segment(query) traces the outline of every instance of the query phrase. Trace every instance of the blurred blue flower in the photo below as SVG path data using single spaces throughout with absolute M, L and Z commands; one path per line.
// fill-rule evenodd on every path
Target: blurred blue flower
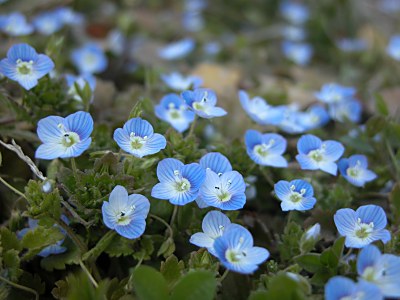
M 360 52 L 366 50 L 368 46 L 366 40 L 359 38 L 343 38 L 336 41 L 336 45 L 341 51 L 350 53 L 355 52 Z
M 145 196 L 138 194 L 134 194 L 128 195 L 127 190 L 122 186 L 116 185 L 109 196 L 109 201 L 104 201 L 102 207 L 103 223 L 109 228 L 115 231 L 122 236 L 129 239 L 134 239 L 140 237 L 144 232 L 146 225 L 146 219 L 149 212 L 150 206 L 149 200 Z
M 304 112 L 298 113 L 298 117 L 297 120 L 300 125 L 300 126 L 304 128 L 304 131 L 306 131 L 322 127 L 328 123 L 330 119 L 329 115 L 326 109 L 323 107 L 319 105 L 312 105 Z
M 18 12 L 14 12 L 7 15 L 0 16 L 0 29 L 5 33 L 11 36 L 19 36 L 28 35 L 32 33 L 34 29 L 33 25 L 29 24 L 26 20 L 26 17 L 22 14 Z
M 164 121 L 168 122 L 173 128 L 179 132 L 183 132 L 189 128 L 190 123 L 194 121 L 195 117 L 195 112 L 191 111 L 183 99 L 179 95 L 170 93 L 166 95 L 161 99 L 160 103 L 155 108 L 155 113 L 157 117 Z
M 232 271 L 244 274 L 248 274 L 252 273 L 258 269 L 258 265 L 268 259 L 270 253 L 266 249 L 259 247 L 253 247 L 253 238 L 250 232 L 245 228 L 236 224 L 232 224 L 227 226 L 222 235 L 214 240 L 214 250 L 217 257 L 225 268 Z
M 211 56 L 217 55 L 220 52 L 222 47 L 220 43 L 216 41 L 211 41 L 204 44 L 203 49 L 204 53 Z
M 367 169 L 368 165 L 367 157 L 363 155 L 353 155 L 348 158 L 343 158 L 339 160 L 338 165 L 339 170 L 342 176 L 349 182 L 354 185 L 359 187 L 363 187 L 367 182 L 374 180 L 377 176 L 375 173 Z
M 93 93 L 95 89 L 96 85 L 96 79 L 93 75 L 89 74 L 84 74 L 79 76 L 75 76 L 71 74 L 66 74 L 65 77 L 68 88 L 68 94 L 78 101 L 82 101 L 82 99 L 77 90 L 75 84 L 77 84 L 80 89 L 83 90 L 87 83 L 89 85 L 90 89 L 92 92 L 92 100 L 93 98 Z
M 75 12 L 72 8 L 68 7 L 59 7 L 54 10 L 54 13 L 56 13 L 60 19 L 64 24 L 71 25 L 81 25 L 84 21 L 84 17 L 81 13 Z
M 122 55 L 124 52 L 126 44 L 126 38 L 122 32 L 118 29 L 112 29 L 108 34 L 106 39 L 107 49 L 115 55 Z
M 387 13 L 394 14 L 400 11 L 400 2 L 397 0 L 379 0 L 377 4 L 379 9 Z
M 400 298 L 400 257 L 390 254 L 381 254 L 380 250 L 374 245 L 368 245 L 361 250 L 358 256 L 357 263 L 357 272 L 358 272 L 360 281 L 365 281 L 375 285 L 380 289 L 383 295 L 388 298 Z
M 90 135 L 93 130 L 93 120 L 89 113 L 80 111 L 63 118 L 58 116 L 49 116 L 40 120 L 38 123 L 37 133 L 39 138 L 43 144 L 39 146 L 35 153 L 36 158 L 49 160 L 57 158 L 67 158 L 80 156 L 91 145 L 91 139 Z
M 38 84 L 38 80 L 50 72 L 54 67 L 53 61 L 47 56 L 43 54 L 37 54 L 36 50 L 27 44 L 15 44 L 7 51 L 7 57 L 0 61 L 0 72 L 10 79 L 18 82 L 24 89 L 29 90 Z
M 286 139 L 281 136 L 281 135 L 273 133 L 267 134 L 262 134 L 255 130 L 248 130 L 245 135 L 245 141 L 247 153 L 252 160 L 256 163 L 263 166 L 284 167 L 288 166 L 286 159 L 281 155 L 285 152 L 287 144 Z
M 312 209 L 316 203 L 316 199 L 314 197 L 314 192 L 313 188 L 310 183 L 304 180 L 297 179 L 289 182 L 282 180 L 278 182 L 274 185 L 274 189 L 277 197 L 281 200 L 281 207 L 283 211 L 296 210 L 303 211 Z
M 304 116 L 303 117 L 303 112 L 299 111 L 299 109 L 297 105 L 295 105 L 291 104 L 291 105 L 282 106 L 283 110 L 283 117 L 281 121 L 278 125 L 279 128 L 283 131 L 290 134 L 295 134 L 302 133 L 307 130 L 307 128 L 303 126 L 302 120 L 301 120 Z
M 344 86 L 334 83 L 329 83 L 322 86 L 320 91 L 314 93 L 315 97 L 319 100 L 325 103 L 329 104 L 333 104 L 337 103 L 342 102 L 345 100 L 353 99 L 356 93 L 356 89 L 354 87 L 350 87 Z
M 90 73 L 88 74 L 100 73 L 104 71 L 107 67 L 108 63 L 107 57 L 105 55 L 103 50 L 95 43 L 89 42 L 80 48 L 73 50 L 71 56 L 72 62 L 79 71 L 83 74 Z
M 250 117 L 252 120 L 261 125 L 277 125 L 281 123 L 284 117 L 284 112 L 286 111 L 286 107 L 284 106 L 273 107 L 273 106 L 267 104 L 267 103 L 263 98 L 259 97 L 255 97 L 250 99 L 248 95 L 245 91 L 242 90 L 238 92 L 239 99 L 242 106 L 245 111 Z
M 132 118 L 126 122 L 122 128 L 117 128 L 114 132 L 113 138 L 117 143 L 120 148 L 129 153 L 137 157 L 141 158 L 145 156 L 150 155 L 157 153 L 162 149 L 166 148 L 166 140 L 164 136 L 158 133 L 154 133 L 152 125 L 147 121 L 140 118 Z
M 395 35 L 391 37 L 388 44 L 386 48 L 386 52 L 389 56 L 398 61 L 400 61 L 400 35 Z
M 295 42 L 300 42 L 306 39 L 307 35 L 307 34 L 304 28 L 296 26 L 288 25 L 286 26 L 284 26 L 281 30 L 282 37 L 286 40 L 292 41 Z
M 328 300 L 383 300 L 383 297 L 378 287 L 372 284 L 363 281 L 356 283 L 350 279 L 342 276 L 335 276 L 330 279 L 325 286 L 325 299 Z
M 209 211 L 205 216 L 202 222 L 202 226 L 203 232 L 199 232 L 194 234 L 190 237 L 190 243 L 191 243 L 199 247 L 203 247 L 207 249 L 212 255 L 216 256 L 216 254 L 213 245 L 216 238 L 221 237 L 226 227 L 230 225 L 231 223 L 228 217 L 224 214 L 218 211 Z
M 387 226 L 387 218 L 385 212 L 381 207 L 374 205 L 365 205 L 360 207 L 355 211 L 349 208 L 339 209 L 334 216 L 334 222 L 340 234 L 341 235 L 346 237 L 345 242 L 346 247 L 353 248 L 362 248 L 375 241 L 382 240 L 383 243 L 387 243 L 391 238 L 390 232 L 384 228 Z
M 196 76 L 186 76 L 186 77 L 181 74 L 177 72 L 173 72 L 169 74 L 163 74 L 162 73 L 161 78 L 166 85 L 170 88 L 177 91 L 183 91 L 191 88 L 195 89 L 201 86 L 201 85 L 203 81 L 200 77 Z
M 307 242 L 307 240 L 312 240 L 316 241 L 319 239 L 321 232 L 321 227 L 319 223 L 316 223 L 311 227 L 306 230 L 304 234 L 304 238 Z
M 216 107 L 217 97 L 214 91 L 210 89 L 200 88 L 191 91 L 186 91 L 182 92 L 181 96 L 185 101 L 193 110 L 197 115 L 203 118 L 207 118 L 220 117 L 226 115 L 227 113 L 225 110 L 219 107 Z
M 280 7 L 280 12 L 285 19 L 294 24 L 299 25 L 305 23 L 309 18 L 309 11 L 308 7 L 301 3 L 293 1 L 282 1 Z
M 179 59 L 184 57 L 194 50 L 195 46 L 195 41 L 190 38 L 186 38 L 181 40 L 168 44 L 158 51 L 158 55 L 163 59 L 168 60 L 174 60 Z
M 319 169 L 330 174 L 335 175 L 337 174 L 337 166 L 335 162 L 342 156 L 344 152 L 344 148 L 342 144 L 336 141 L 322 141 L 317 137 L 308 133 L 307 135 L 304 135 L 298 140 L 297 147 L 299 153 L 296 157 L 296 159 L 300 165 L 301 169 L 308 170 L 317 170 Z
M 361 104 L 358 100 L 352 99 L 348 99 L 346 100 L 338 103 L 332 104 L 329 105 L 329 114 L 332 119 L 336 121 L 341 122 L 349 121 L 353 123 L 357 123 L 359 122 L 361 118 L 362 108 Z
M 186 11 L 183 13 L 182 20 L 182 25 L 184 29 L 190 32 L 196 32 L 202 30 L 204 27 L 204 19 L 200 11 Z
M 51 35 L 60 30 L 64 25 L 63 21 L 60 17 L 59 14 L 53 11 L 49 11 L 51 12 L 45 12 L 38 15 L 34 18 L 32 22 L 36 30 L 40 33 L 44 35 Z
M 205 171 L 198 163 L 193 163 L 185 165 L 179 160 L 171 158 L 166 158 L 159 162 L 157 168 L 157 176 L 160 182 L 153 187 L 151 194 L 151 196 L 158 199 L 169 200 L 170 203 L 176 205 L 184 205 L 195 200 L 199 194 L 199 190 L 205 179 Z
M 303 66 L 307 65 L 310 61 L 312 57 L 313 53 L 313 49 L 311 45 L 307 43 L 301 43 L 289 41 L 284 41 L 282 44 L 282 49 L 284 56 L 293 62 L 298 65 Z

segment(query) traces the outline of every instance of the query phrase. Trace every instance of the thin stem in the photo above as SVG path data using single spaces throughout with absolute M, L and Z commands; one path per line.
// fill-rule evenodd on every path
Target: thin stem
M 142 263 L 144 259 L 145 255 L 143 254 L 141 258 L 139 260 L 134 269 L 136 270 Z
M 178 206 L 176 205 L 175 204 L 174 208 L 170 222 L 170 226 L 172 226 L 176 217 L 178 210 Z
M 397 179 L 399 180 L 400 178 L 400 167 L 398 163 L 397 159 L 390 144 L 389 143 L 389 142 L 386 138 L 386 146 L 390 156 L 393 164 L 395 168 L 396 172 L 395 174 Z
M 39 295 L 37 291 L 28 287 L 15 283 L 1 276 L 0 275 L 0 280 L 4 282 L 17 289 L 18 289 L 31 293 L 35 295 L 35 299 L 37 300 L 39 299 Z
M 189 132 L 187 136 L 187 138 L 191 137 L 193 134 L 196 126 L 197 120 L 197 116 L 195 116 L 195 118 L 190 127 Z
M 78 222 L 85 226 L 85 227 L 89 227 L 93 222 L 88 222 L 82 219 L 79 215 L 74 209 L 67 201 L 61 200 L 61 204 L 71 213 L 74 218 L 78 220 Z
M 153 214 L 149 214 L 149 218 L 150 217 L 156 220 L 157 220 L 165 225 L 169 231 L 169 234 L 172 239 L 173 237 L 173 230 L 172 228 L 166 221 L 159 217 Z
M 91 281 L 95 288 L 99 287 L 98 286 L 98 284 L 91 274 L 82 261 L 83 260 L 79 260 L 79 264 L 83 271 L 85 272 L 89 279 Z
M 230 270 L 226 269 L 220 279 L 221 284 L 222 282 L 227 276 L 229 272 L 229 271 Z
M 69 226 L 62 221 L 60 220 L 55 220 L 55 222 L 58 225 L 67 232 L 68 235 L 75 244 L 80 250 L 82 254 L 87 252 L 87 248 L 86 245 L 81 242 L 81 241 Z
M 23 198 L 27 200 L 28 200 L 26 196 L 21 192 L 15 188 L 7 182 L 1 177 L 0 176 L 0 181 L 11 190 L 15 193 L 22 197 Z
M 261 167 L 260 166 L 260 170 L 266 180 L 271 186 L 272 187 L 273 187 L 275 183 L 274 182 L 269 173 L 265 168 Z
M 80 183 L 79 182 L 78 171 L 75 159 L 74 158 L 73 156 L 71 159 L 71 164 L 73 172 L 76 182 Z

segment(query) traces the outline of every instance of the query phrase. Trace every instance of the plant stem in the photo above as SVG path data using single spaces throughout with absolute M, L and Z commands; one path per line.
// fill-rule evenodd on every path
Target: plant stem
M 271 186 L 272 187 L 274 187 L 274 183 L 275 184 L 273 180 L 268 172 L 265 168 L 261 167 L 260 166 L 260 170 L 266 180 Z
M 386 139 L 386 146 L 393 164 L 395 168 L 395 173 L 397 180 L 400 180 L 400 167 L 398 163 L 397 159 L 390 144 L 389 143 L 388 139 Z
M 170 226 L 171 228 L 173 224 L 177 214 L 178 210 L 178 206 L 176 205 L 175 204 L 174 208 L 170 222 Z
M 73 156 L 71 159 L 71 163 L 72 169 L 76 182 L 79 183 L 78 171 L 75 159 Z
M 7 279 L 1 276 L 0 275 L 0 280 L 4 282 L 17 289 L 18 289 L 31 293 L 35 295 L 35 299 L 38 300 L 39 300 L 39 295 L 37 291 L 28 287 L 18 284 Z
M 0 176 L 0 181 L 11 190 L 15 193 L 22 197 L 23 198 L 27 200 L 27 197 L 21 192 L 15 188 L 7 182 L 1 177 Z
M 145 257 L 144 253 L 141 258 L 139 260 L 134 269 L 136 270 L 142 263 L 144 259 L 144 255 Z
M 172 228 L 166 221 L 159 217 L 153 214 L 149 214 L 149 218 L 150 217 L 156 220 L 157 220 L 165 225 L 169 231 L 169 234 L 172 239 L 173 237 L 173 230 Z
M 189 132 L 187 136 L 187 138 L 191 137 L 193 134 L 196 126 L 197 120 L 197 116 L 195 116 L 195 118 L 190 127 Z
M 85 244 L 83 244 L 70 227 L 62 221 L 60 220 L 55 220 L 55 223 L 58 225 L 67 232 L 68 235 L 75 244 L 80 250 L 82 254 L 87 252 L 87 248 Z
M 85 272 L 89 279 L 92 283 L 96 289 L 98 286 L 98 284 L 91 274 L 82 261 L 83 260 L 79 260 L 80 267 L 81 267 L 84 272 Z
M 220 279 L 220 283 L 222 283 L 222 282 L 227 276 L 229 272 L 229 271 L 230 270 L 226 269 Z

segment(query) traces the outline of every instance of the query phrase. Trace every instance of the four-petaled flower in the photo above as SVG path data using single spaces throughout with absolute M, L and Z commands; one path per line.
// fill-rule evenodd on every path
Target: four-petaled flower
M 359 187 L 363 187 L 367 182 L 374 180 L 377 176 L 375 173 L 367 169 L 368 165 L 367 157 L 363 155 L 353 155 L 348 158 L 343 158 L 339 160 L 338 165 L 339 170 L 342 176 L 349 182 L 354 185 Z
M 356 92 L 356 89 L 352 87 L 343 86 L 335 83 L 328 83 L 322 86 L 320 91 L 314 93 L 315 97 L 319 100 L 325 103 L 330 104 L 335 104 L 351 99 L 355 96 Z
M 38 124 L 37 133 L 39 138 L 43 144 L 39 146 L 35 153 L 35 157 L 41 159 L 48 159 L 77 157 L 83 153 L 91 144 L 91 138 L 90 136 L 93 130 L 93 120 L 89 113 L 80 111 L 63 118 L 58 116 L 49 116 L 39 121 Z
M 277 197 L 281 200 L 281 207 L 283 211 L 296 210 L 303 211 L 308 210 L 313 208 L 317 200 L 313 197 L 314 193 L 313 188 L 310 183 L 304 180 L 297 179 L 289 182 L 282 180 L 276 183 L 274 187 L 275 192 Z
M 297 147 L 299 154 L 295 156 L 297 160 L 300 165 L 301 169 L 310 170 L 315 170 L 319 169 L 333 175 L 337 175 L 337 166 L 335 162 L 337 160 L 341 157 L 344 151 L 344 148 L 342 144 L 336 141 L 322 141 L 317 137 L 313 135 L 307 134 L 309 135 L 304 135 L 298 140 Z
M 2 59 L 0 62 L 0 72 L 10 79 L 18 82 L 21 86 L 27 90 L 29 90 L 38 84 L 38 80 L 50 72 L 54 67 L 53 61 L 47 56 L 43 54 L 37 54 L 34 48 L 26 44 L 15 44 L 7 51 L 7 58 Z
M 371 243 L 378 240 L 382 240 L 383 243 L 387 243 L 391 238 L 390 232 L 384 228 L 387 226 L 387 218 L 385 212 L 381 207 L 374 205 L 366 205 L 360 207 L 355 211 L 349 208 L 339 209 L 334 216 L 334 222 L 340 234 L 341 235 L 346 237 L 345 242 L 346 247 L 353 248 L 362 248 Z
M 125 151 L 137 157 L 141 158 L 144 156 L 153 154 L 157 153 L 162 149 L 166 148 L 166 141 L 165 137 L 158 133 L 154 133 L 152 125 L 147 121 L 140 118 L 132 118 L 126 122 L 122 128 L 117 128 L 114 133 L 114 139 L 121 148 Z
M 203 232 L 199 232 L 194 234 L 190 237 L 190 243 L 200 247 L 205 247 L 212 255 L 216 256 L 216 254 L 213 246 L 215 239 L 221 236 L 225 230 L 231 223 L 228 217 L 224 214 L 218 211 L 209 211 L 205 216 L 202 222 L 202 226 Z
M 102 48 L 95 43 L 90 42 L 86 44 L 80 48 L 73 50 L 71 56 L 72 61 L 76 68 L 83 74 L 90 73 L 88 74 L 100 73 L 104 71 L 107 67 L 108 63 L 107 57 L 106 57 Z
M 269 256 L 268 250 L 260 247 L 253 247 L 253 238 L 250 232 L 245 228 L 237 224 L 232 224 L 227 226 L 222 235 L 215 240 L 214 244 L 214 250 L 217 257 L 224 266 L 229 270 L 244 274 L 249 274 L 258 269 L 258 265 L 265 261 Z
M 325 299 L 328 300 L 383 300 L 383 296 L 378 287 L 370 283 L 363 281 L 356 283 L 350 279 L 342 276 L 336 276 L 331 278 L 325 286 Z
M 214 91 L 211 90 L 211 89 L 199 88 L 192 91 L 185 91 L 182 93 L 182 97 L 185 101 L 193 110 L 197 115 L 203 118 L 207 118 L 220 117 L 225 115 L 228 113 L 224 109 L 215 106 L 217 102 L 217 97 Z
M 281 167 L 287 167 L 287 160 L 281 155 L 285 152 L 287 143 L 285 139 L 281 135 L 273 133 L 267 134 L 262 134 L 255 130 L 248 130 L 245 135 L 245 141 L 247 152 L 250 158 L 256 163 L 260 165 L 266 166 Z
M 150 204 L 148 200 L 145 196 L 138 194 L 134 194 L 128 195 L 127 190 L 118 184 L 112 191 L 109 198 L 109 201 L 104 201 L 102 207 L 103 221 L 107 227 L 115 231 L 122 236 L 129 239 L 134 239 L 140 237 L 144 232 L 146 224 L 146 218 L 149 212 Z
M 160 182 L 154 186 L 151 193 L 152 197 L 165 200 L 169 200 L 170 203 L 176 205 L 184 205 L 195 200 L 199 193 L 199 190 L 205 179 L 205 171 L 198 163 L 193 163 L 185 165 L 179 160 L 171 158 L 166 158 L 159 162 L 157 168 L 157 176 Z

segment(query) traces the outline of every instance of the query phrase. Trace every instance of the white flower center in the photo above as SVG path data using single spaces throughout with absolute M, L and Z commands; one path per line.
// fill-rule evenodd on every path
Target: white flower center
M 203 97 L 200 101 L 193 102 L 193 104 L 192 105 L 195 110 L 205 110 L 206 103 L 209 101 L 207 97 L 208 97 L 208 93 L 209 92 L 205 91 Z
M 28 75 L 32 74 L 33 70 L 33 62 L 32 60 L 28 61 L 23 61 L 20 59 L 19 58 L 16 62 L 17 66 L 17 72 L 21 75 Z
M 67 148 L 72 146 L 80 142 L 81 141 L 79 135 L 75 132 L 70 131 L 66 131 L 62 123 L 58 124 L 57 127 L 61 130 L 62 134 L 61 144 L 65 147 Z
M 140 149 L 146 144 L 148 137 L 146 136 L 142 137 L 138 136 L 136 136 L 134 132 L 132 132 L 130 133 L 130 137 L 131 145 L 132 149 L 136 149 L 134 150 Z
M 254 149 L 255 153 L 262 157 L 265 157 L 269 155 L 269 149 L 275 144 L 275 140 L 274 139 L 270 139 L 272 140 L 269 140 L 268 144 L 263 143 L 255 146 Z
M 320 162 L 323 161 L 324 157 L 324 156 L 326 145 L 324 144 L 323 143 L 320 149 L 311 150 L 308 154 L 308 158 L 309 157 L 316 162 Z
M 174 103 L 169 103 L 168 108 L 168 114 L 170 118 L 170 119 L 174 120 L 181 119 L 182 117 L 182 113 L 185 109 L 185 106 L 182 105 L 178 108 L 175 107 Z
M 175 180 L 175 188 L 177 192 L 182 192 L 180 193 L 186 192 L 190 190 L 191 186 L 190 182 L 185 178 L 183 178 L 178 170 L 174 170 Z
M 215 186 L 215 191 L 218 199 L 222 202 L 226 202 L 230 200 L 232 196 L 227 189 L 231 185 L 232 181 L 230 180 L 228 180 L 226 186 L 222 186 L 222 184 L 219 185 L 221 186 Z
M 362 171 L 361 166 L 361 162 L 359 161 L 357 161 L 355 166 L 353 167 L 351 167 L 346 170 L 346 174 L 350 177 L 351 177 L 355 178 L 360 177 Z
M 243 237 L 240 237 L 238 245 L 234 248 L 227 249 L 225 253 L 225 256 L 229 263 L 237 263 L 247 256 L 246 252 L 242 250 L 240 250 L 241 245 L 242 245 L 244 240 Z
M 373 231 L 374 227 L 374 223 L 372 222 L 368 223 L 370 224 L 364 223 L 363 224 L 360 218 L 358 218 L 357 221 L 355 230 L 355 234 L 358 238 L 363 239 L 368 238 L 371 234 Z
M 297 188 L 293 185 L 291 185 L 290 190 L 291 188 L 291 192 L 289 197 L 291 202 L 296 203 L 302 200 L 303 199 L 303 195 L 306 193 L 306 189 L 301 189 L 300 193 L 294 190 Z
M 128 209 L 120 211 L 116 216 L 118 225 L 122 225 L 123 226 L 129 224 L 131 220 L 132 215 L 134 212 L 136 208 L 135 205 L 131 205 Z

